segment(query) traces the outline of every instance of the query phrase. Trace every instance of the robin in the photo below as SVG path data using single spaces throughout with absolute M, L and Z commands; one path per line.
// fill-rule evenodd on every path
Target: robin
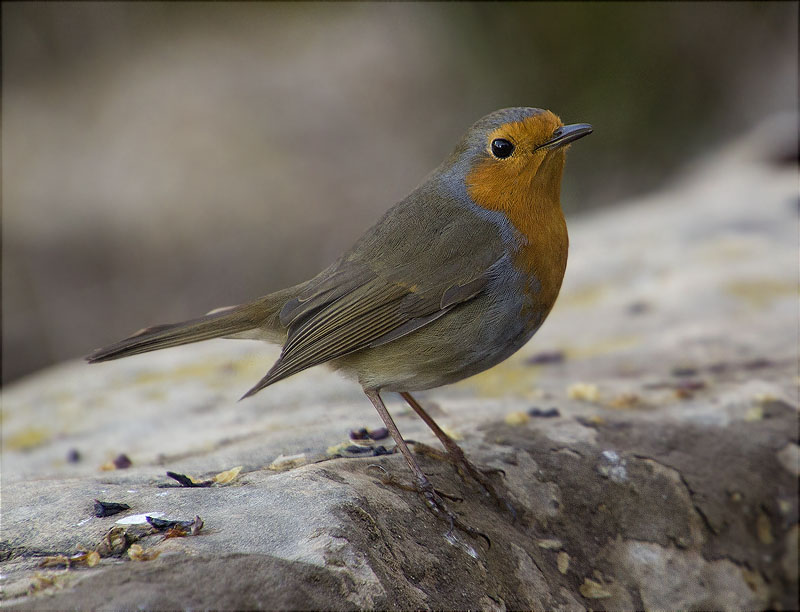
M 325 363 L 357 380 L 379 414 L 415 476 L 416 487 L 433 511 L 459 524 L 414 458 L 383 402 L 381 392 L 398 392 L 441 441 L 450 459 L 464 469 L 498 500 L 490 482 L 409 393 L 459 381 L 500 363 L 522 347 L 540 327 L 557 299 L 567 263 L 568 235 L 560 203 L 560 189 L 567 145 L 593 132 L 589 124 L 564 125 L 553 112 L 535 108 L 509 108 L 490 113 L 472 126 L 444 162 L 414 191 L 391 209 L 332 265 L 308 281 L 237 306 L 221 308 L 197 319 L 147 328 L 115 344 L 96 350 L 86 359 L 93 363 L 219 337 L 258 339 L 283 345 L 281 355 L 264 377 L 244 395 L 243 399 L 302 370 Z

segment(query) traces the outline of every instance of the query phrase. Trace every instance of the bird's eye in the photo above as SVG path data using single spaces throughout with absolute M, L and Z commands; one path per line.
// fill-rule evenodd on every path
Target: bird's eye
M 500 159 L 505 159 L 512 155 L 515 148 L 514 144 L 505 139 L 497 138 L 492 141 L 491 146 L 492 155 Z

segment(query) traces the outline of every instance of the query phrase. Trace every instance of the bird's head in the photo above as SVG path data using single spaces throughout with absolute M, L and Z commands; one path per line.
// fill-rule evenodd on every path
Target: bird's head
M 464 179 L 467 191 L 475 203 L 487 209 L 509 211 L 515 208 L 529 208 L 532 200 L 558 202 L 567 145 L 592 132 L 592 127 L 587 124 L 564 125 L 558 116 L 549 111 L 535 108 L 510 108 L 496 111 L 482 118 L 469 129 L 457 147 L 451 159 L 457 158 L 465 172 Z

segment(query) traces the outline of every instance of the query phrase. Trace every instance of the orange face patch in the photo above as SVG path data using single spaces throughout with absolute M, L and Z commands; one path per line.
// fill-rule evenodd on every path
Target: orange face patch
M 477 163 L 467 175 L 466 182 L 470 195 L 477 204 L 491 210 L 501 210 L 513 214 L 512 209 L 518 205 L 524 208 L 527 203 L 518 193 L 515 197 L 508 198 L 508 192 L 532 187 L 541 166 L 549 151 L 537 148 L 549 141 L 555 130 L 563 125 L 560 119 L 550 111 L 544 111 L 520 121 L 506 123 L 489 133 L 485 144 L 487 156 Z M 492 142 L 496 139 L 504 139 L 512 143 L 515 148 L 512 155 L 504 159 L 498 159 L 492 153 Z M 556 178 L 560 181 L 560 173 Z

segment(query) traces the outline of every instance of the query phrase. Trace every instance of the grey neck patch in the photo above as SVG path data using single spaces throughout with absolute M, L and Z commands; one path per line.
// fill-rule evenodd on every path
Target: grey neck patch
M 444 168 L 439 175 L 437 189 L 441 190 L 443 194 L 456 201 L 471 213 L 482 219 L 490 222 L 498 229 L 503 243 L 513 248 L 518 248 L 527 242 L 524 237 L 513 225 L 502 211 L 495 211 L 486 209 L 475 203 L 468 193 L 464 178 L 472 165 L 470 159 L 463 155 L 459 160 Z

